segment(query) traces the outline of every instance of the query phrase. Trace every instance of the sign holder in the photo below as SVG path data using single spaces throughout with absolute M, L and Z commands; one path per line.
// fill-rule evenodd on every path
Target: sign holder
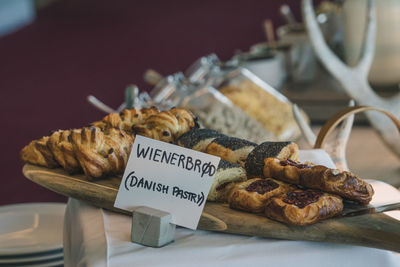
M 164 246 L 174 241 L 176 225 L 171 223 L 172 219 L 172 215 L 170 213 L 155 209 L 146 206 L 142 206 L 134 210 L 132 214 L 132 220 L 131 241 L 142 245 L 159 248 Z

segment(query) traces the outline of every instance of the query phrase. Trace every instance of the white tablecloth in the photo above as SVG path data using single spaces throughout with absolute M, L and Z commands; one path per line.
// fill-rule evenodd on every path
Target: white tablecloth
M 162 248 L 151 248 L 130 242 L 131 226 L 131 217 L 111 212 L 91 206 L 75 199 L 69 199 L 65 215 L 64 230 L 64 256 L 65 266 L 204 266 L 290 266 L 314 266 L 318 267 L 327 266 L 349 266 L 353 267 L 380 266 L 395 266 L 400 267 L 400 256 L 393 252 L 377 249 L 339 244 L 335 244 L 299 241 L 290 241 L 234 235 L 200 230 L 195 231 L 177 227 L 174 242 Z M 375 193 L 373 204 L 380 205 L 400 199 L 399 192 L 391 186 L 381 182 L 374 182 Z M 400 211 L 393 211 L 385 214 L 399 218 Z M 302 156 L 307 159 L 313 156 L 303 152 Z M 318 155 L 319 160 L 325 156 Z
M 89 205 L 74 199 L 70 199 L 66 210 L 64 238 L 64 258 L 65 266 L 220 266 L 294 266 L 298 267 L 305 266 L 359 267 L 374 266 L 381 267 L 400 266 L 400 256 L 390 251 L 347 245 L 299 241 L 290 241 L 234 235 L 200 230 L 195 231 L 177 227 L 176 231 L 175 242 L 161 248 L 151 248 L 130 242 L 131 222 L 131 217 L 110 212 Z

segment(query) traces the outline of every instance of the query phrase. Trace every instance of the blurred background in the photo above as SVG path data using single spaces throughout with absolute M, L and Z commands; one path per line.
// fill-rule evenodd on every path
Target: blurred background
M 87 96 L 92 94 L 113 108 L 117 108 L 123 100 L 125 87 L 129 84 L 135 84 L 143 91 L 148 91 L 153 87 L 144 81 L 143 76 L 147 69 L 152 68 L 165 75 L 185 70 L 198 58 L 214 52 L 223 62 L 261 42 L 274 46 L 275 34 L 282 38 L 287 37 L 287 42 L 302 42 L 305 28 L 281 27 L 301 20 L 300 0 L 267 1 L 263 0 L 221 0 L 217 1 L 149 0 L 145 1 L 127 0 L 112 1 L 106 0 L 44 0 L 40 1 L 18 0 L 1 0 L 0 5 L 0 101 L 2 128 L 1 139 L 2 146 L 1 161 L 2 173 L 0 191 L 0 205 L 20 202 L 43 201 L 65 201 L 65 198 L 31 182 L 22 175 L 22 163 L 19 156 L 20 150 L 32 140 L 48 134 L 53 130 L 81 127 L 106 115 L 88 103 Z M 319 125 L 341 108 L 347 105 L 349 98 L 341 91 L 336 81 L 322 72 L 318 72 L 318 63 L 307 62 L 306 68 L 296 65 L 290 76 L 276 77 L 274 86 L 294 102 L 298 103 L 309 115 L 312 123 Z M 385 80 L 375 79 L 375 88 L 384 95 L 390 95 L 398 91 L 396 78 L 389 77 Z M 337 54 L 343 58 L 344 47 L 340 45 L 344 35 L 336 35 L 337 29 L 326 28 L 327 36 L 331 37 L 330 44 Z M 335 9 L 331 8 L 325 16 L 319 17 L 319 22 L 323 25 Z M 286 4 L 291 8 L 290 14 L 285 17 L 280 7 Z M 358 125 L 366 125 L 365 117 L 358 117 Z M 300 47 L 302 52 L 308 55 L 310 47 Z M 326 91 L 312 91 L 313 87 L 324 87 Z M 329 27 L 341 27 L 332 22 Z M 314 1 L 316 7 L 323 1 Z M 285 43 L 279 49 L 285 52 Z M 329 81 L 328 87 L 321 82 Z M 299 35 L 291 35 L 292 30 Z

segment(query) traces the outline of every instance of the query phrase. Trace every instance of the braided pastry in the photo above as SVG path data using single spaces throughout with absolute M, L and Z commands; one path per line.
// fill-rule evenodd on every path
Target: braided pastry
M 72 174 L 77 172 L 81 170 L 81 166 L 76 158 L 74 147 L 71 141 L 71 137 L 72 132 L 80 133 L 82 129 L 76 129 L 72 130 L 59 130 L 52 133 L 47 141 L 47 145 L 54 157 L 58 164 L 62 167 L 68 172 Z
M 53 168 L 60 167 L 53 155 L 47 144 L 49 137 L 45 136 L 37 140 L 32 141 L 26 146 L 22 149 L 21 153 L 21 157 L 23 161 L 42 166 L 49 168 Z
M 103 130 L 107 128 L 115 128 L 123 130 L 131 134 L 133 125 L 143 124 L 146 119 L 152 115 L 159 113 L 158 109 L 154 107 L 150 108 L 134 109 L 126 109 L 122 111 L 118 114 L 119 113 L 112 113 L 106 116 L 100 121 L 95 122 L 89 125 L 92 126 L 97 127 Z
M 124 110 L 119 114 L 113 113 L 104 117 L 103 120 L 92 123 L 90 127 L 85 127 L 81 129 L 69 130 L 60 130 L 53 132 L 50 136 L 46 136 L 38 140 L 33 141 L 22 149 L 21 154 L 22 161 L 50 168 L 54 168 L 60 166 L 70 173 L 75 173 L 82 170 L 88 178 L 97 178 L 102 177 L 108 174 L 118 174 L 122 173 L 126 165 L 134 139 L 134 133 L 137 132 L 145 136 L 163 141 L 173 142 L 181 135 L 189 130 L 193 127 L 198 127 L 193 114 L 185 109 L 174 108 L 169 111 L 160 112 L 155 108 L 136 109 Z
M 123 172 L 127 162 L 134 139 L 134 137 L 119 129 L 111 128 L 104 132 L 100 128 L 94 127 L 85 127 L 79 132 L 72 132 L 71 139 L 74 146 L 76 156 L 85 174 L 89 178 L 98 178 L 110 174 L 119 174 Z
M 185 109 L 179 108 L 173 108 L 168 111 L 163 111 L 157 114 L 149 116 L 144 122 L 144 123 L 133 127 L 134 133 L 165 142 L 174 143 L 180 136 L 194 127 L 198 127 L 195 117 L 191 112 Z

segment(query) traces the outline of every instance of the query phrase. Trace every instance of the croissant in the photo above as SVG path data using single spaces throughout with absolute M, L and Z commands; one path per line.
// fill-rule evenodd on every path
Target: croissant
M 84 127 L 80 132 L 76 131 L 71 133 L 71 138 L 75 151 L 76 157 L 85 174 L 89 178 L 98 178 L 110 174 L 119 174 L 123 172 L 127 163 L 131 148 L 134 140 L 133 136 L 119 129 L 111 128 L 104 132 L 100 128 L 94 127 Z
M 144 123 L 133 127 L 134 133 L 158 140 L 166 142 L 174 143 L 180 136 L 188 131 L 193 127 L 197 128 L 199 127 L 197 123 L 194 115 L 189 111 L 185 109 L 179 108 L 173 108 L 168 111 L 163 111 L 157 114 L 149 116 L 144 122 Z

